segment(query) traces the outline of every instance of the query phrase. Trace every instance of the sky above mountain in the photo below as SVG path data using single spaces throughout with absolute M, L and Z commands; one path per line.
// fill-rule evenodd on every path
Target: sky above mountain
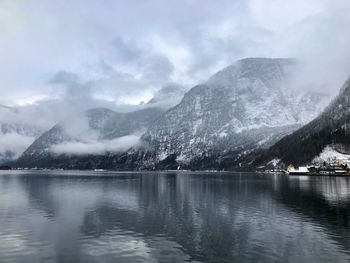
M 142 101 L 146 102 L 163 86 L 172 83 L 188 87 L 206 80 L 211 74 L 241 58 L 248 57 L 294 57 L 303 62 L 303 68 L 295 85 L 302 87 L 315 87 L 336 92 L 350 71 L 350 0 L 298 0 L 290 1 L 268 0 L 222 0 L 218 1 L 204 0 L 182 0 L 172 1 L 150 0 L 143 1 L 133 0 L 73 0 L 0 0 L 0 7 L 0 93 L 0 104 L 12 106 L 30 107 L 34 105 L 46 108 L 61 108 L 63 104 L 68 108 L 77 108 L 81 105 L 88 106 L 105 106 L 114 107 L 138 104 Z

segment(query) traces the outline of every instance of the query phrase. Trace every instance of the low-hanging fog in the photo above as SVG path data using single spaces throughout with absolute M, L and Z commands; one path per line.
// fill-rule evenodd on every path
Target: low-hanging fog
M 350 2 L 346 0 L 300 0 L 290 1 L 268 0 L 244 0 L 202 1 L 196 0 L 162 1 L 158 0 L 142 1 L 131 0 L 114 1 L 78 0 L 74 1 L 58 0 L 2 0 L 0 4 L 0 71 L 0 123 L 23 123 L 34 126 L 43 132 L 72 114 L 91 108 L 103 107 L 122 112 L 131 111 L 151 106 L 146 104 L 163 87 L 180 87 L 184 91 L 208 79 L 212 74 L 244 57 L 291 57 L 297 59 L 299 67 L 293 83 L 294 89 L 314 89 L 334 96 L 350 73 Z M 16 154 L 20 153 L 34 137 L 18 134 L 6 134 L 0 133 L 0 153 L 4 153 L 13 140 Z M 56 148 L 56 152 L 62 151 L 63 147 L 80 153 L 92 148 L 98 152 L 111 150 L 102 142 L 93 142 L 90 146 L 78 145 L 64 145 Z M 152 105 L 165 108 L 176 103 L 179 99 L 169 99 Z M 138 137 L 127 137 L 120 145 L 139 144 Z
M 129 135 L 110 140 L 94 141 L 94 140 L 87 142 L 70 142 L 59 144 L 52 146 L 52 152 L 58 154 L 66 154 L 79 155 L 88 153 L 91 154 L 103 154 L 107 152 L 119 152 L 127 150 L 132 147 L 135 147 L 141 144 L 139 136 L 135 135 Z

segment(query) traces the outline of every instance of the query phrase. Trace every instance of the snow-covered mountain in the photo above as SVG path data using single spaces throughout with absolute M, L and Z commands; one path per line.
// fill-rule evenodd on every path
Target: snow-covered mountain
M 56 125 L 48 131 L 44 133 L 22 154 L 17 163 L 21 165 L 34 166 L 45 166 L 45 163 L 53 162 L 64 155 L 69 156 L 101 155 L 113 152 L 125 151 L 140 143 L 140 137 L 154 120 L 157 119 L 162 112 L 160 108 L 148 108 L 134 112 L 122 113 L 103 108 L 97 108 L 88 110 L 76 116 L 72 116 L 67 120 Z
M 288 136 L 280 140 L 269 149 L 255 157 L 255 166 L 265 165 L 273 159 L 278 161 L 278 163 L 287 165 L 291 163 L 295 165 L 307 164 L 321 156 L 321 159 L 328 155 L 334 155 L 334 152 L 350 153 L 350 103 L 350 76 L 341 89 L 339 94 L 327 107 L 319 116 L 312 121 Z
M 155 163 L 173 163 L 173 165 L 188 165 L 193 167 L 195 162 L 200 162 L 213 156 L 220 162 L 220 156 L 224 156 L 230 152 L 232 161 L 258 147 L 268 147 L 277 140 L 311 120 L 319 114 L 328 101 L 328 97 L 319 93 L 300 90 L 291 86 L 291 79 L 297 62 L 290 59 L 248 58 L 239 61 L 212 76 L 206 83 L 196 86 L 187 92 L 179 104 L 166 112 L 156 123 L 149 128 L 142 138 L 151 146 Z
M 6 116 L 5 119 L 0 118 L 0 164 L 9 161 L 16 159 L 35 139 L 39 137 L 42 132 L 40 128 L 30 124 L 24 123 L 16 119 L 18 113 L 16 109 L 2 105 L 0 105 L 1 116 Z
M 248 58 L 243 59 L 215 74 L 204 83 L 194 87 L 186 93 L 178 104 L 165 112 L 159 109 L 149 109 L 128 113 L 119 113 L 104 109 L 96 109 L 88 111 L 82 116 L 73 116 L 65 123 L 58 124 L 35 141 L 24 153 L 19 160 L 18 165 L 72 168 L 85 168 L 89 169 L 99 167 L 116 169 L 156 169 L 184 167 L 193 168 L 208 168 L 231 167 L 234 163 L 238 164 L 254 150 L 267 148 L 278 140 L 294 131 L 318 115 L 328 102 L 329 96 L 315 92 L 299 89 L 293 86 L 293 75 L 297 66 L 295 61 L 291 59 Z M 157 105 L 157 98 L 175 97 L 176 89 L 171 87 L 160 92 L 148 105 Z
M 174 106 L 180 102 L 184 95 L 186 91 L 185 87 L 182 86 L 177 84 L 168 84 L 163 87 L 155 93 L 152 99 L 147 102 L 148 104 L 152 104 L 161 103 L 167 105 L 171 104 L 170 105 Z

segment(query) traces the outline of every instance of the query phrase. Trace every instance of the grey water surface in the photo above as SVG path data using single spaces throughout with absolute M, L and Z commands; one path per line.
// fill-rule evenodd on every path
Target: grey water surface
M 137 173 L 90 172 L 82 171 L 1 171 L 0 176 L 0 262 L 179 262 L 350 262 L 350 177 L 303 177 L 246 173 L 157 172 Z

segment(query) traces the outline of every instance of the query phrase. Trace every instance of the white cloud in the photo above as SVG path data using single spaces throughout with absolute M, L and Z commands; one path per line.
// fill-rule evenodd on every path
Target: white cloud
M 263 0 L 231 1 L 192 0 L 164 1 L 160 0 L 140 1 L 135 0 L 107 1 L 81 0 L 70 1 L 64 0 L 2 0 L 0 4 L 0 22 L 1 26 L 0 45 L 0 90 L 1 94 L 0 103 L 12 105 L 30 103 L 42 104 L 33 116 L 33 121 L 44 122 L 40 116 L 44 115 L 47 123 L 55 123 L 64 115 L 73 110 L 78 111 L 88 107 L 136 104 L 141 101 L 147 101 L 156 91 L 169 82 L 178 83 L 189 87 L 205 80 L 216 71 L 240 58 L 254 56 L 277 57 L 295 57 L 306 63 L 298 85 L 324 84 L 322 88 L 336 92 L 350 72 L 350 35 L 348 31 L 350 24 L 350 0 L 297 0 L 293 1 Z M 62 72 L 73 74 L 76 78 L 62 78 Z M 56 83 L 48 81 L 56 78 Z
M 12 158 L 18 158 L 23 151 L 35 140 L 35 137 L 33 137 L 17 134 L 19 133 L 8 133 L 4 134 L 0 132 L 0 155 L 5 155 L 9 152 L 13 154 Z
M 125 151 L 131 148 L 140 146 L 141 141 L 140 136 L 132 135 L 128 135 L 111 140 L 83 142 L 72 142 L 54 145 L 50 148 L 53 153 L 60 154 L 83 155 L 88 154 L 102 154 L 108 152 L 120 152 Z

